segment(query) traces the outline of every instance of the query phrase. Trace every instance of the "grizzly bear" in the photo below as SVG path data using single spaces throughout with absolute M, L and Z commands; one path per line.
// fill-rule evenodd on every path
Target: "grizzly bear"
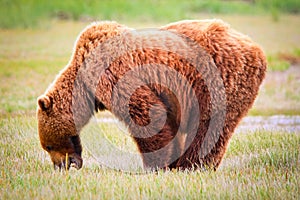
M 248 37 L 236 31 L 220 20 L 188 20 L 174 23 L 155 29 L 135 30 L 114 22 L 98 22 L 87 27 L 79 36 L 75 44 L 74 52 L 68 64 L 60 73 L 44 94 L 38 98 L 37 116 L 38 120 L 38 131 L 42 147 L 48 152 L 55 167 L 68 169 L 71 165 L 78 169 L 82 167 L 80 132 L 96 111 L 108 110 L 126 125 L 140 152 L 145 168 L 153 170 L 160 169 L 217 169 L 225 153 L 230 139 L 240 120 L 245 116 L 255 100 L 266 71 L 266 59 L 262 49 Z

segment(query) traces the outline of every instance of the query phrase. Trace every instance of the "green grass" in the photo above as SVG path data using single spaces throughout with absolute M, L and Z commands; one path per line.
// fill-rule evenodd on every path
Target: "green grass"
M 238 134 L 233 137 L 225 158 L 219 170 L 215 172 L 179 172 L 175 171 L 141 174 L 133 174 L 111 170 L 99 166 L 88 153 L 84 150 L 84 167 L 80 171 L 72 170 L 65 172 L 54 171 L 47 154 L 41 149 L 36 129 L 36 121 L 34 117 L 14 117 L 0 120 L 0 141 L 1 155 L 0 166 L 1 171 L 0 182 L 0 199 L 120 199 L 203 199 L 277 199 L 278 197 L 286 199 L 298 199 L 300 192 L 299 186 L 300 170 L 300 154 L 299 149 L 300 135 L 295 133 L 289 134 L 283 132 L 259 131 L 252 133 Z M 110 132 L 112 138 L 115 132 Z M 83 132 L 82 139 L 86 139 Z
M 230 14 L 241 14 L 245 15 L 262 14 L 270 15 L 277 21 L 282 13 L 300 13 L 300 4 L 298 0 L 289 0 L 285 1 L 273 0 L 259 0 L 251 2 L 245 1 L 201 0 L 203 1 L 191 0 L 185 1 L 167 0 L 159 1 L 155 0 L 149 1 L 143 1 L 135 0 L 131 1 L 113 0 L 106 0 L 102 1 L 92 0 L 87 1 L 83 0 L 73 1 L 75 0 L 63 0 L 65 1 L 55 0 L 50 1 L 44 0 L 0 0 L 0 27 L 4 28 L 29 27 L 43 26 L 43 21 L 55 18 L 79 20 L 96 19 L 134 21 L 139 20 L 142 24 L 146 21 L 154 21 L 179 20 L 183 18 L 190 18 L 199 13 Z
M 288 61 L 280 59 L 278 56 L 270 55 L 267 57 L 268 65 L 269 66 L 268 69 L 270 71 L 284 71 L 286 70 L 290 67 L 290 63 Z
M 270 54 L 267 56 L 268 68 L 269 71 L 286 71 L 292 65 L 299 65 L 300 63 L 300 49 L 298 48 L 296 48 L 289 52 L 282 52 L 275 54 Z

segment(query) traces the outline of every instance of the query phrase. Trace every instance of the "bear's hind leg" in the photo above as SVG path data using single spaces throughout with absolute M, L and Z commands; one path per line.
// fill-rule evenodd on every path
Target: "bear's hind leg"
M 134 138 L 137 144 L 143 160 L 144 166 L 147 170 L 151 169 L 149 170 L 167 169 L 170 164 L 171 163 L 176 160 L 172 160 L 173 158 L 174 151 L 174 147 L 176 143 L 174 139 L 175 135 L 171 128 L 166 123 L 163 128 L 156 134 L 150 137 L 145 138 L 141 138 L 135 137 Z

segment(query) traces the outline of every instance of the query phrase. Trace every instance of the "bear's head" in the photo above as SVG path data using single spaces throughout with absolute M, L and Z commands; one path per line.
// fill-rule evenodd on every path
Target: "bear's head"
M 78 169 L 82 168 L 82 157 L 81 159 L 82 148 L 79 135 L 81 129 L 89 120 L 95 109 L 98 110 L 103 110 L 105 107 L 93 97 L 88 98 L 90 95 L 84 85 L 79 81 L 81 76 L 78 75 L 78 71 L 82 66 L 85 60 L 95 48 L 105 41 L 123 32 L 128 28 L 115 22 L 104 21 L 104 22 L 93 23 L 82 31 L 79 35 L 75 43 L 73 54 L 69 63 L 61 72 L 47 90 L 44 95 L 40 96 L 37 101 L 37 109 L 38 129 L 41 145 L 50 155 L 55 167 L 68 169 L 71 165 Z M 106 86 L 103 90 L 107 90 L 107 83 Z M 77 85 L 76 89 L 73 88 Z
M 76 129 L 72 115 L 69 109 L 65 109 L 63 104 L 59 101 L 55 101 L 55 97 L 46 95 L 43 95 L 38 98 L 38 107 L 37 111 L 38 125 L 38 130 L 41 144 L 43 148 L 49 153 L 55 168 L 64 169 L 69 169 L 71 165 L 79 170 L 82 166 L 82 157 L 81 159 L 82 148 L 79 135 Z

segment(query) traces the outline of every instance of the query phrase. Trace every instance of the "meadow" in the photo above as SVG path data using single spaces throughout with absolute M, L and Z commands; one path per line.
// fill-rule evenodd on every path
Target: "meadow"
M 300 18 L 299 11 L 298 1 L 288 0 L 284 9 L 279 0 L 270 8 L 263 3 L 268 0 L 261 0 L 259 5 L 241 4 L 228 6 L 222 3 L 202 3 L 191 1 L 178 5 L 173 1 L 169 1 L 174 9 L 162 15 L 149 12 L 154 9 L 158 13 L 166 10 L 167 1 L 160 1 L 161 6 L 157 8 L 152 5 L 154 1 L 148 4 L 133 0 L 133 4 L 141 5 L 142 10 L 134 9 L 129 16 L 121 13 L 133 7 L 132 5 L 123 4 L 118 1 L 111 1 L 110 4 L 116 4 L 116 11 L 104 13 L 105 5 L 100 16 L 98 15 L 96 1 L 90 1 L 94 8 L 86 7 L 85 15 L 81 10 L 74 11 L 80 6 L 67 7 L 69 0 L 57 7 L 58 1 L 52 1 L 53 7 L 58 8 L 54 14 L 50 6 L 43 6 L 43 1 L 27 1 L 28 7 L 18 7 L 10 2 L 22 3 L 22 0 L 0 1 L 9 4 L 7 8 L 15 8 L 15 12 L 22 10 L 24 23 L 15 23 L 23 17 L 16 15 L 14 20 L 1 6 L 0 20 L 0 92 L 0 199 L 299 199 L 300 195 L 300 132 L 287 133 L 283 130 L 265 130 L 247 131 L 234 135 L 222 164 L 217 171 L 172 171 L 138 174 L 110 169 L 98 162 L 85 145 L 83 153 L 84 165 L 81 170 L 55 171 L 47 153 L 41 149 L 37 132 L 36 107 L 36 98 L 43 93 L 59 71 L 68 63 L 76 36 L 92 19 L 115 19 L 122 23 L 135 28 L 156 27 L 175 20 L 186 18 L 202 19 L 207 18 L 220 18 L 229 23 L 234 28 L 248 35 L 261 45 L 267 54 L 269 65 L 268 72 L 257 99 L 249 114 L 254 116 L 287 115 L 300 115 Z M 124 138 L 120 138 L 119 129 L 109 123 L 98 124 L 98 129 L 107 130 L 105 137 L 120 147 L 125 145 Z M 87 135 L 94 130 L 92 122 L 83 131 L 81 136 L 84 144 L 91 142 Z M 42 17 L 41 21 L 27 14 L 30 12 Z M 130 147 L 135 145 L 126 140 L 126 145 Z M 182 8 L 189 9 L 189 13 L 182 12 Z M 105 4 L 108 10 L 113 6 Z M 138 20 L 128 20 L 137 16 Z M 104 112 L 104 117 L 111 116 Z M 189 8 L 191 2 L 196 4 Z
M 2 119 L 0 126 L 1 168 L 0 191 L 1 199 L 299 199 L 299 164 L 300 154 L 298 150 L 300 141 L 299 133 L 295 134 L 287 134 L 283 132 L 269 131 L 261 131 L 245 133 L 234 136 L 222 165 L 217 171 L 196 172 L 183 172 L 173 171 L 137 174 L 119 171 L 100 166 L 94 161 L 92 156 L 85 151 L 83 156 L 85 160 L 84 167 L 78 171 L 72 169 L 67 172 L 54 171 L 47 154 L 41 150 L 36 131 L 36 118 L 27 116 L 21 116 L 12 118 Z

